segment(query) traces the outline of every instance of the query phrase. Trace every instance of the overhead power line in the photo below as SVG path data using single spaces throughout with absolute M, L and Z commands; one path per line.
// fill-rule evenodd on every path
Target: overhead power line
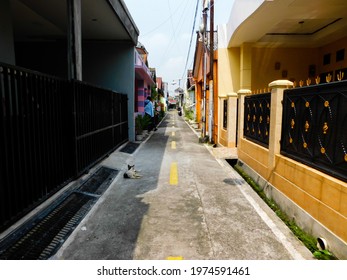
M 152 29 L 148 31 L 144 34 L 141 34 L 142 38 L 143 37 L 147 36 L 160 28 L 162 28 L 164 24 L 171 20 L 172 20 L 172 18 L 180 9 L 180 8 L 185 1 L 186 3 L 186 0 L 183 0 L 172 13 L 170 9 L 170 16 L 167 18 L 162 22 L 156 26 Z
M 195 12 L 193 25 L 191 35 L 187 57 L 184 69 L 182 76 L 182 80 L 186 72 L 189 59 L 190 52 L 192 43 L 192 40 L 194 35 L 196 20 L 198 9 L 199 4 L 199 0 L 197 0 Z

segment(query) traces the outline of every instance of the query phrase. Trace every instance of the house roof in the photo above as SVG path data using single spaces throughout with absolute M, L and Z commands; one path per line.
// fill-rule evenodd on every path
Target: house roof
M 253 42 L 260 46 L 302 47 L 313 47 L 322 46 L 346 36 L 347 26 L 347 4 L 346 0 L 274 0 L 235 0 L 231 13 L 229 22 L 227 26 L 229 47 L 236 47 L 245 42 Z
M 168 103 L 172 104 L 176 104 L 177 102 L 177 101 L 174 97 L 170 96 L 169 96 L 167 100 L 168 102 Z
M 56 0 L 43 1 L 31 0 L 10 0 L 13 13 L 14 23 L 14 33 L 16 41 L 41 40 L 59 39 L 66 37 L 67 31 L 67 10 L 66 1 Z M 136 46 L 139 31 L 130 14 L 123 0 L 81 0 L 82 38 L 92 40 L 119 40 L 132 41 Z

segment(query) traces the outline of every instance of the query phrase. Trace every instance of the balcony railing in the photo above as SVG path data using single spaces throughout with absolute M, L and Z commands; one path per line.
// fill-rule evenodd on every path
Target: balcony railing
M 136 50 L 135 55 L 135 69 L 138 69 L 140 71 L 141 75 L 146 76 L 147 79 L 151 79 L 153 82 L 154 77 L 153 77 L 152 73 L 145 63 L 144 63 L 142 58 L 138 52 Z
M 123 143 L 128 140 L 127 103 L 128 96 L 75 81 L 71 82 L 36 72 L 5 64 L 0 64 L 0 97 L 1 101 L 0 110 L 0 230 L 6 228 L 61 188 L 67 183 Z
M 342 179 L 347 181 L 347 102 L 347 81 L 343 81 L 326 84 L 285 90 L 283 104 L 283 117 L 281 147 L 281 153 L 289 157 Z

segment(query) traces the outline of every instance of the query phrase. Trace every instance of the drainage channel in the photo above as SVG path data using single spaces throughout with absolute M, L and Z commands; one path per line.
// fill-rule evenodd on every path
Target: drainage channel
M 103 193 L 110 185 L 113 180 L 118 174 L 118 170 L 111 169 L 106 167 L 101 167 L 76 189 L 60 198 L 58 203 L 41 212 L 0 242 L 0 259 L 7 260 L 41 260 L 48 259 L 54 255 L 85 216 Z

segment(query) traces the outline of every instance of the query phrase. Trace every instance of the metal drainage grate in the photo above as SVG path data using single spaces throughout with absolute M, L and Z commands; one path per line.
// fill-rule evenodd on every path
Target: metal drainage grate
M 129 142 L 120 150 L 120 152 L 132 154 L 138 147 L 140 145 L 139 143 Z
M 69 194 L 57 205 L 51 209 L 42 211 L 44 214 L 41 213 L 17 230 L 2 242 L 0 244 L 0 259 L 11 260 L 19 260 L 47 259 L 54 255 L 72 232 L 85 216 L 95 203 L 99 196 L 87 193 L 84 191 L 94 191 L 94 193 L 102 193 L 110 184 L 112 180 L 119 171 L 108 168 L 102 167 L 97 171 L 80 187 L 79 191 L 73 192 Z
M 76 190 L 80 192 L 93 194 L 100 195 L 108 188 L 110 184 L 117 175 L 119 171 L 117 170 L 105 167 L 101 167 L 87 180 Z

